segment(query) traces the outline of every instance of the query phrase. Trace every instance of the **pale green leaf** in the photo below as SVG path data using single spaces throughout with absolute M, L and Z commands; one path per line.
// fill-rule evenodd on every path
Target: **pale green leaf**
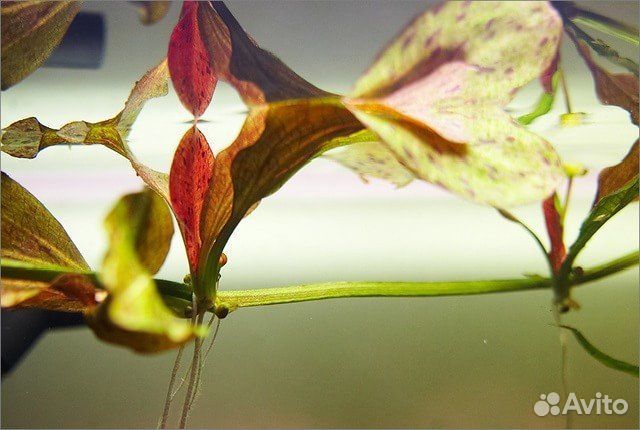
M 139 352 L 154 352 L 175 347 L 187 341 L 197 334 L 202 334 L 202 330 L 193 326 L 187 321 L 176 316 L 166 307 L 150 274 L 141 261 L 137 246 L 141 241 L 141 236 L 148 227 L 147 223 L 155 221 L 150 216 L 150 200 L 161 200 L 155 193 L 148 190 L 142 192 L 125 196 L 119 201 L 106 218 L 105 225 L 109 234 L 109 249 L 104 259 L 99 280 L 110 294 L 105 301 L 88 315 L 87 321 L 94 330 L 97 336 L 106 341 L 130 347 Z

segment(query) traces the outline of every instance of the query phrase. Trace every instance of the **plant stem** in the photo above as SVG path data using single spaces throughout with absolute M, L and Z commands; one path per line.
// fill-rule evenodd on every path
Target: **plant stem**
M 559 76 L 560 85 L 562 89 L 563 95 L 564 96 L 566 109 L 569 114 L 573 112 L 571 104 L 567 85 L 565 77 L 563 70 L 558 70 Z
M 418 297 L 464 295 L 543 289 L 552 287 L 552 279 L 544 277 L 525 278 L 482 281 L 436 282 L 337 282 L 273 288 L 243 290 L 217 291 L 216 306 L 225 306 L 230 311 L 243 307 L 258 306 L 338 298 L 361 297 Z M 572 274 L 568 277 L 568 286 L 576 286 L 588 283 L 616 273 L 639 264 L 640 251 L 635 251 L 611 261 L 585 270 L 580 275 Z M 29 264 L 2 259 L 2 278 L 51 281 L 63 274 L 71 272 L 67 269 L 41 269 Z M 192 305 L 190 299 L 191 295 L 187 285 L 173 281 L 155 280 L 162 295 L 185 303 L 185 307 Z M 95 272 L 82 272 L 88 276 L 96 280 Z M 189 302 L 184 298 L 188 290 Z
M 463 295 L 543 289 L 552 287 L 552 279 L 543 277 L 532 277 L 530 278 L 481 281 L 441 282 L 338 282 L 274 288 L 228 291 L 218 291 L 216 302 L 216 306 L 226 306 L 230 311 L 243 307 L 259 306 L 338 298 L 361 297 L 418 297 Z M 570 286 L 579 285 L 599 279 L 638 264 L 639 252 L 635 251 L 617 259 L 585 271 L 578 276 L 574 275 L 569 278 Z

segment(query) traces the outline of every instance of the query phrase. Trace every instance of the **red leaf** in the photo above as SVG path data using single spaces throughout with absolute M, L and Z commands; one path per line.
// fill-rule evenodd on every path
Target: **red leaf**
M 549 254 L 554 272 L 557 273 L 565 258 L 566 254 L 566 249 L 563 240 L 563 226 L 561 218 L 556 206 L 556 196 L 555 192 L 552 196 L 543 201 L 542 206 L 547 230 L 551 245 L 551 249 Z
M 216 77 L 211 68 L 211 59 L 201 37 L 198 22 L 198 15 L 199 1 L 185 1 L 181 13 L 181 17 L 171 35 L 168 50 L 168 65 L 174 87 L 182 103 L 196 118 L 202 115 L 210 103 L 217 81 Z
M 180 226 L 187 250 L 188 257 L 191 270 L 195 273 L 198 263 L 198 257 L 201 245 L 200 232 L 200 220 L 203 204 L 203 199 L 213 172 L 215 158 L 204 135 L 194 126 L 187 131 L 181 140 L 173 160 L 169 180 L 170 198 L 173 209 Z

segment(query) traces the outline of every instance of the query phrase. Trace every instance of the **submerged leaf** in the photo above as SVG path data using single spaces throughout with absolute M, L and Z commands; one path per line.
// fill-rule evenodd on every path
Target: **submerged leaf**
M 180 142 L 173 159 L 170 175 L 170 197 L 173 210 L 180 225 L 192 274 L 197 271 L 201 243 L 200 232 L 200 222 L 204 199 L 213 171 L 215 159 L 212 151 L 204 135 L 194 126 L 187 131 Z
M 13 123 L 2 130 L 2 151 L 12 156 L 22 158 L 35 158 L 41 150 L 54 145 L 83 145 L 101 144 L 129 159 L 133 167 L 141 178 L 152 188 L 168 200 L 167 175 L 155 171 L 138 162 L 126 143 L 126 139 L 135 120 L 146 102 L 152 98 L 158 97 L 168 94 L 168 71 L 166 59 L 148 72 L 136 83 L 129 96 L 122 111 L 110 119 L 96 123 L 92 123 L 84 121 L 76 121 L 69 123 L 58 129 L 53 129 L 45 126 L 33 117 L 24 119 Z
M 174 28 L 170 38 L 167 57 L 169 69 L 173 85 L 183 105 L 197 118 L 203 114 L 210 102 L 217 82 L 216 76 L 213 72 L 211 64 L 212 59 L 202 40 L 198 23 L 198 8 L 206 7 L 206 3 L 195 1 L 184 1 L 181 16 L 179 21 Z
M 138 352 L 155 352 L 175 347 L 187 341 L 201 331 L 173 314 L 165 305 L 149 272 L 145 267 L 138 246 L 142 241 L 141 237 L 155 220 L 150 214 L 150 209 L 154 202 L 165 205 L 160 198 L 149 190 L 124 196 L 111 211 L 104 222 L 109 234 L 109 249 L 104 259 L 100 280 L 110 294 L 105 301 L 87 315 L 87 322 L 94 330 L 97 336 L 106 341 L 130 347 Z
M 9 88 L 24 79 L 42 65 L 62 39 L 73 19 L 80 9 L 81 1 L 2 1 L 1 7 L 2 33 L 1 38 L 2 90 Z
M 346 104 L 358 118 L 381 138 L 381 143 L 407 171 L 398 168 L 398 164 L 386 163 L 393 168 L 378 175 L 393 178 L 404 177 L 408 174 L 443 187 L 470 200 L 498 207 L 506 207 L 544 199 L 554 191 L 562 178 L 558 156 L 547 142 L 515 123 L 503 109 L 519 88 L 538 76 L 546 75 L 555 61 L 562 28 L 558 14 L 547 3 L 475 2 L 450 2 L 429 10 L 418 18 L 381 54 L 376 62 L 356 85 L 351 98 L 346 100 Z M 353 156 L 350 165 L 359 164 L 369 173 L 379 171 L 382 167 L 364 157 L 356 164 Z
M 167 13 L 170 7 L 171 1 L 157 0 L 151 1 L 131 1 L 137 8 L 139 13 L 140 21 L 145 25 L 153 24 L 161 20 Z
M 84 273 L 90 268 L 62 226 L 44 206 L 30 193 L 2 171 L 1 244 L 1 256 L 3 263 L 12 262 L 16 265 L 29 265 L 45 270 L 52 267 L 71 273 Z M 76 278 L 60 278 L 52 283 L 49 279 L 22 278 L 7 270 L 2 270 L 1 307 L 29 306 L 55 310 L 76 311 L 78 301 L 81 306 L 86 300 L 75 300 L 76 292 L 84 297 L 92 294 L 94 288 L 83 278 L 82 283 Z
M 638 378 L 639 374 L 639 367 L 621 360 L 616 359 L 597 348 L 590 342 L 587 339 L 580 331 L 573 327 L 565 325 L 560 325 L 560 327 L 571 331 L 582 348 L 592 357 L 602 364 L 610 368 L 629 374 Z
M 599 175 L 598 180 L 598 189 L 594 204 L 598 204 L 603 198 L 616 192 L 635 177 L 637 178 L 639 170 L 639 142 L 637 139 L 631 149 L 620 163 L 602 170 Z

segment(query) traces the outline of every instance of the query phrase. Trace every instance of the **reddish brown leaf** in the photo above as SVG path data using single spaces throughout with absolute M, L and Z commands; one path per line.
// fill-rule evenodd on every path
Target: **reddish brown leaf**
M 239 222 L 260 199 L 274 192 L 299 169 L 318 154 L 333 147 L 332 140 L 353 133 L 361 128 L 360 122 L 344 108 L 338 99 L 308 99 L 266 105 L 252 109 L 235 141 L 217 156 L 213 174 L 207 193 L 200 227 L 203 244 L 200 261 L 200 266 L 206 263 L 210 272 L 205 274 L 205 279 L 211 280 L 219 266 L 219 257 L 229 237 Z
M 218 1 L 202 3 L 198 9 L 200 28 L 201 33 L 212 60 L 212 67 L 216 76 L 234 86 L 246 104 L 259 104 L 289 99 L 309 98 L 326 96 L 330 94 L 317 88 L 296 74 L 274 55 L 258 46 L 254 41 L 243 29 L 224 4 Z
M 580 53 L 591 71 L 593 76 L 598 97 L 603 104 L 619 106 L 629 112 L 633 123 L 639 125 L 639 84 L 638 77 L 628 73 L 610 73 L 596 63 L 592 57 L 589 46 L 583 41 L 579 40 L 576 44 Z
M 171 203 L 182 232 L 192 273 L 196 272 L 201 244 L 200 235 L 200 221 L 204 198 L 213 172 L 215 157 L 205 137 L 196 127 L 192 127 L 183 136 L 174 156 L 169 179 L 169 186 Z
M 566 256 L 566 250 L 563 239 L 563 226 L 561 218 L 556 205 L 557 195 L 555 194 L 543 201 L 542 205 L 547 231 L 551 245 L 551 249 L 549 253 L 554 273 L 557 273 Z
M 96 300 L 96 291 L 94 285 L 87 276 L 78 274 L 67 274 L 59 277 L 46 287 L 38 292 L 35 296 L 23 301 L 16 306 L 18 308 L 36 308 L 66 312 L 84 312 L 92 308 L 98 304 Z
M 621 162 L 616 165 L 603 169 L 600 174 L 598 180 L 598 191 L 594 202 L 594 206 L 603 198 L 616 192 L 635 177 L 638 177 L 639 167 L 639 142 L 637 139 L 631 149 Z
M 174 28 L 170 38 L 167 57 L 170 74 L 175 89 L 182 103 L 196 118 L 202 115 L 210 103 L 217 81 L 216 76 L 213 72 L 211 66 L 212 58 L 206 48 L 201 37 L 198 22 L 198 9 L 207 5 L 196 1 L 184 1 L 180 20 Z

